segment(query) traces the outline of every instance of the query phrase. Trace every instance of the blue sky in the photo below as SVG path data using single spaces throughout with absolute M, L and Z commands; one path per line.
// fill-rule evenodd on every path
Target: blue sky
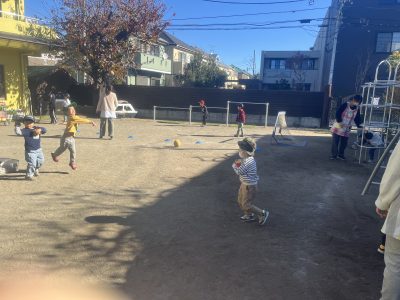
M 319 27 L 262 30 L 218 31 L 207 30 L 203 31 L 179 31 L 171 27 L 169 31 L 184 41 L 192 45 L 197 46 L 208 52 L 217 53 L 222 61 L 227 64 L 233 64 L 245 69 L 249 67 L 249 62 L 253 55 L 253 51 L 256 50 L 256 62 L 258 70 L 260 62 L 260 54 L 262 50 L 308 50 L 313 44 Z M 253 13 L 264 13 L 310 9 L 316 9 L 302 12 L 290 12 L 275 14 L 227 18 L 192 20 L 172 20 L 173 25 L 224 23 L 261 23 L 290 21 L 313 18 L 324 18 L 327 8 L 332 0 L 313 0 L 314 4 L 310 5 L 308 0 L 280 4 L 264 5 L 238 5 L 208 2 L 203 0 L 164 0 L 167 7 L 166 18 L 184 18 Z M 49 0 L 25 0 L 26 8 L 26 15 L 43 17 L 53 1 Z M 234 2 L 280 2 L 276 0 L 230 0 Z M 295 26 L 300 24 L 293 21 L 293 23 L 280 23 L 269 26 Z M 229 25 L 220 25 L 224 28 L 234 28 Z M 283 2 L 292 0 L 279 0 Z M 312 22 L 316 24 L 321 22 Z

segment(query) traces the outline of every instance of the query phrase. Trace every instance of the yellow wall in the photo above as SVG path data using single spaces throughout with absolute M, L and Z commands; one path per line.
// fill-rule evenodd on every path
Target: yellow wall
M 16 2 L 15 0 L 0 0 L 1 4 L 1 10 L 4 11 L 14 13 L 20 15 L 24 15 L 24 0 L 18 0 L 19 8 L 17 11 Z
M 14 109 L 19 108 L 28 111 L 29 101 L 28 102 L 29 97 L 27 73 L 27 58 L 20 52 L 13 49 L 0 48 L 0 65 L 4 66 L 6 94 L 6 100 L 7 106 Z

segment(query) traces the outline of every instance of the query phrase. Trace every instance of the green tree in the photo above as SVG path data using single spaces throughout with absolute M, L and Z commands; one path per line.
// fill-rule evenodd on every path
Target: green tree
M 177 80 L 180 85 L 190 87 L 203 87 L 214 88 L 223 87 L 227 78 L 227 75 L 224 71 L 220 70 L 217 64 L 216 59 L 210 58 L 205 59 L 202 54 L 196 54 L 192 60 L 185 68 L 184 75 L 177 76 Z

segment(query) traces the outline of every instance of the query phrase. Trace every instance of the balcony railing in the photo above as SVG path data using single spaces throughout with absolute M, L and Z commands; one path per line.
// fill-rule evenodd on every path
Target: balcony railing
M 42 21 L 39 19 L 31 17 L 27 17 L 23 15 L 16 14 L 11 12 L 5 11 L 0 10 L 0 17 L 5 18 L 9 18 L 15 20 L 31 23 L 36 24 L 38 24 Z
M 150 71 L 160 72 L 162 73 L 171 74 L 172 70 L 172 63 L 170 59 L 165 59 L 161 57 L 156 56 L 144 53 L 138 53 L 136 57 L 136 62 L 138 65 L 140 69 Z

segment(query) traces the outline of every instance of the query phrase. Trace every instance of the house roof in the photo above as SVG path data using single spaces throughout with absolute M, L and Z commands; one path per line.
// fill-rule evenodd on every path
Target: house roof
M 160 38 L 164 39 L 170 42 L 171 45 L 175 45 L 179 47 L 183 48 L 188 51 L 193 52 L 193 53 L 200 52 L 199 49 L 196 48 L 184 42 L 170 33 L 164 31 L 160 34 Z

